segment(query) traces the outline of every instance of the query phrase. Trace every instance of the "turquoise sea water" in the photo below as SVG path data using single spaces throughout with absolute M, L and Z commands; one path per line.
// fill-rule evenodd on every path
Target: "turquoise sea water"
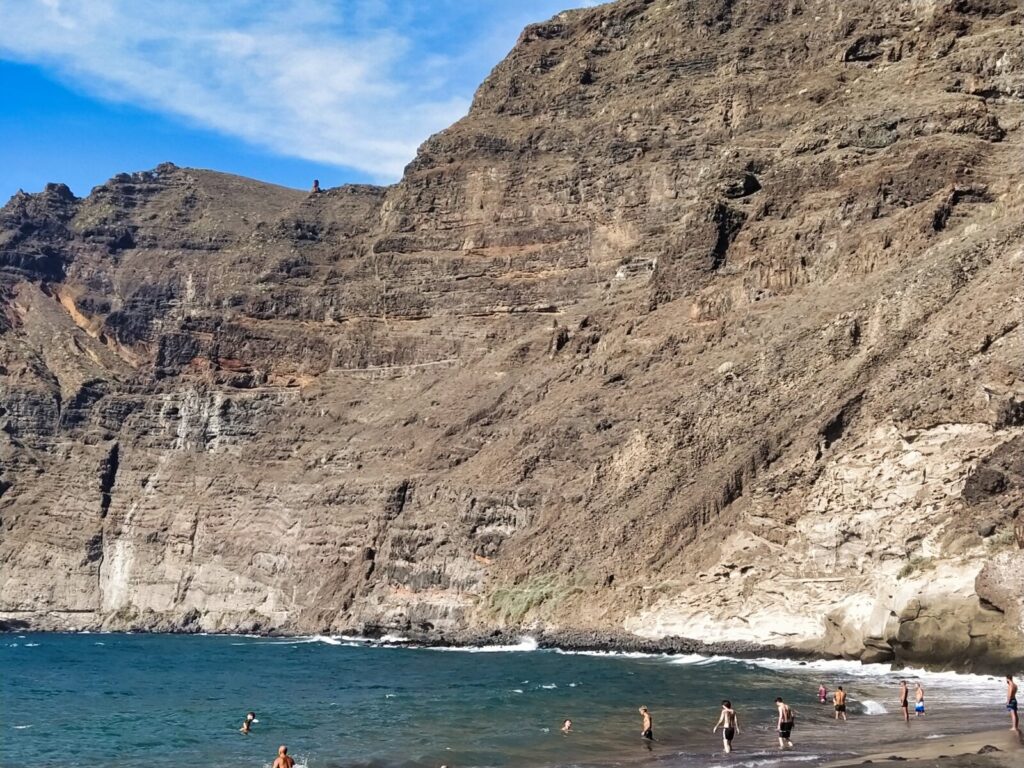
M 924 739 L 943 733 L 1003 725 L 990 717 L 1001 705 L 1002 688 L 995 678 L 924 675 L 930 711 L 926 720 L 905 725 L 895 714 L 895 674 L 859 665 L 578 654 L 532 650 L 529 642 L 505 652 L 374 647 L 335 638 L 270 639 L 241 637 L 95 634 L 67 635 L 0 635 L 0 766 L 266 766 L 283 743 L 303 766 L 538 766 L 660 764 L 723 765 L 720 737 L 711 734 L 723 698 L 731 698 L 742 720 L 730 766 L 810 763 L 912 735 Z M 798 712 L 794 751 L 780 756 L 776 750 L 774 697 L 781 694 Z M 830 690 L 843 683 L 853 699 L 850 723 L 835 724 L 830 709 L 816 704 L 816 688 L 823 679 Z M 639 738 L 641 704 L 654 712 L 656 744 L 647 745 Z M 247 737 L 237 732 L 246 710 L 255 710 L 259 721 Z M 558 732 L 564 718 L 574 720 L 574 734 Z

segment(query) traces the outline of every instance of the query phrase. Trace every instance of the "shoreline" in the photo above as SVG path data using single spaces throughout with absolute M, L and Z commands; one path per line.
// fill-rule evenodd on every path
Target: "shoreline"
M 419 631 L 407 630 L 398 635 L 395 629 L 371 626 L 348 630 L 318 633 L 275 629 L 267 631 L 204 631 L 190 627 L 140 627 L 81 629 L 46 629 L 30 626 L 11 626 L 22 623 L 0 618 L 0 635 L 37 634 L 124 634 L 292 639 L 327 638 L 371 646 L 458 650 L 487 652 L 544 650 L 569 653 L 622 655 L 723 657 L 735 660 L 769 660 L 793 662 L 802 666 L 817 662 L 848 663 L 870 669 L 873 665 L 888 666 L 892 674 L 901 671 L 1001 677 L 1006 672 L 995 667 L 965 668 L 947 664 L 913 666 L 891 659 L 865 661 L 859 658 L 819 652 L 814 650 L 755 643 L 747 641 L 711 642 L 676 636 L 652 640 L 621 632 L 570 630 L 559 631 L 537 630 L 465 630 L 453 632 Z
M 934 704 L 927 717 L 905 723 L 895 707 L 895 673 L 886 666 L 846 662 L 830 668 L 827 661 L 815 667 L 792 661 L 776 665 L 763 656 L 753 664 L 730 664 L 727 658 L 630 654 L 620 663 L 592 663 L 578 656 L 556 656 L 563 648 L 544 647 L 534 639 L 504 653 L 485 653 L 483 660 L 470 656 L 479 646 L 466 650 L 449 645 L 453 653 L 428 654 L 427 648 L 439 650 L 443 647 L 387 642 L 398 637 L 359 638 L 355 636 L 265 635 L 243 636 L 221 633 L 206 636 L 211 639 L 189 643 L 181 633 L 139 633 L 133 638 L 122 633 L 80 633 L 51 634 L 54 646 L 72 640 L 76 649 L 107 645 L 107 650 L 89 652 L 105 671 L 111 649 L 127 644 L 130 659 L 150 656 L 155 650 L 166 657 L 187 658 L 194 652 L 199 657 L 238 659 L 239 670 L 256 660 L 283 675 L 305 669 L 309 659 L 320 659 L 326 667 L 358 675 L 367 663 L 374 669 L 449 669 L 486 680 L 491 667 L 516 671 L 508 680 L 500 675 L 487 683 L 487 696 L 510 694 L 505 688 L 534 680 L 528 693 L 530 703 L 520 716 L 533 741 L 546 738 L 529 729 L 544 723 L 549 713 L 536 714 L 550 706 L 559 717 L 578 709 L 583 760 L 555 754 L 549 745 L 537 747 L 545 759 L 533 764 L 550 766 L 586 765 L 595 768 L 616 763 L 641 768 L 765 768 L 806 762 L 810 768 L 846 768 L 857 765 L 911 765 L 913 760 L 934 768 L 949 754 L 961 760 L 940 763 L 949 768 L 1006 768 L 1022 756 L 1012 751 L 1011 732 L 992 729 L 1004 717 L 997 700 L 1001 691 L 998 681 L 948 674 L 924 683 Z M 669 688 L 654 690 L 661 726 L 653 755 L 645 755 L 635 748 L 627 732 L 608 740 L 606 725 L 619 723 L 618 709 L 611 716 L 606 711 L 589 724 L 584 713 L 596 702 L 607 709 L 607 685 L 613 686 L 614 702 L 631 701 L 634 695 L 649 698 L 651 681 L 673 679 Z M 722 756 L 719 737 L 710 735 L 711 711 L 717 702 L 702 700 L 721 685 L 723 693 L 743 696 L 738 707 L 744 722 L 733 756 Z M 799 720 L 793 750 L 777 751 L 770 699 L 780 692 L 793 704 Z M 848 723 L 833 721 L 831 707 L 812 703 L 819 672 L 829 688 L 847 684 L 852 706 Z M 45 633 L 11 642 L 10 646 L 48 646 Z M 578 683 L 586 690 L 553 700 L 542 689 L 574 689 Z M 445 726 L 439 726 L 437 744 L 473 750 L 460 740 L 444 741 Z M 978 751 L 990 745 L 996 749 L 984 764 L 976 761 Z M 505 735 L 497 731 L 488 735 L 494 749 L 501 749 Z M 369 688 L 394 692 L 392 682 L 383 687 L 371 679 Z M 674 700 L 690 689 L 696 691 L 693 701 Z M 604 756 L 594 755 L 595 744 L 609 750 Z M 395 653 L 410 646 L 419 654 Z M 382 653 L 385 647 L 394 652 L 390 656 Z M 335 700 L 333 691 L 323 702 Z M 623 708 L 622 717 L 634 715 Z M 533 649 L 548 651 L 533 656 Z M 304 728 L 291 721 L 289 728 Z M 741 681 L 754 681 L 753 688 Z M 310 690 L 319 691 L 314 681 Z
M 821 768 L 849 768 L 866 765 L 898 765 L 908 768 L 940 765 L 952 768 L 966 768 L 985 765 L 998 766 L 1019 765 L 1024 758 L 1024 738 L 1020 731 L 1004 730 L 988 730 L 949 735 L 924 742 L 920 740 L 895 742 L 893 748 L 825 763 Z

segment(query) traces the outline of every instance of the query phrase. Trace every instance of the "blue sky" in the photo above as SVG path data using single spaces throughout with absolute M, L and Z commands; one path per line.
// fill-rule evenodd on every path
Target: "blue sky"
M 0 200 L 20 189 L 37 192 L 48 181 L 64 181 L 80 196 L 118 172 L 147 169 L 167 160 L 183 166 L 207 167 L 305 189 L 316 176 L 325 187 L 350 182 L 388 183 L 396 180 L 422 140 L 464 115 L 477 85 L 513 45 L 522 27 L 570 7 L 597 4 L 592 0 L 0 0 Z

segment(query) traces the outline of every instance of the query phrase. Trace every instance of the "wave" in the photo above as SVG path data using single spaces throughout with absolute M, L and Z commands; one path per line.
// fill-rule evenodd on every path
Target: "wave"
M 833 677 L 841 675 L 853 678 L 862 677 L 887 677 L 897 680 L 902 679 L 928 681 L 959 687 L 976 688 L 980 687 L 987 688 L 1000 681 L 999 677 L 969 673 L 947 672 L 937 672 L 911 667 L 895 669 L 890 664 L 870 663 L 848 660 L 816 660 L 806 661 L 791 659 L 756 658 L 752 659 L 732 659 L 725 657 L 711 657 L 728 661 L 745 663 L 776 671 L 816 671 Z
M 860 702 L 864 709 L 866 715 L 873 715 L 886 714 L 888 711 L 885 706 L 879 702 L 872 700 L 865 700 Z
M 30 723 L 26 725 L 19 725 L 11 726 L 15 729 L 20 730 L 29 729 L 33 727 Z
M 739 660 L 730 657 L 714 655 L 708 656 L 697 654 L 685 654 L 670 657 L 670 663 L 684 665 L 698 665 L 702 666 L 725 662 L 735 662 Z
M 820 754 L 802 754 L 798 755 L 758 753 L 758 757 L 740 759 L 726 763 L 713 763 L 707 768 L 757 768 L 761 766 L 777 766 L 781 764 L 792 762 L 805 762 L 820 761 L 824 756 Z
M 556 648 L 552 650 L 557 654 L 564 655 L 625 658 L 640 659 L 675 658 L 668 654 L 662 653 L 633 652 L 627 651 L 585 650 L 577 650 Z
M 539 650 L 539 644 L 537 640 L 528 636 L 524 636 L 519 639 L 519 642 L 513 645 L 462 646 L 440 647 L 431 647 L 430 650 L 449 652 L 482 653 L 488 653 L 529 652 Z

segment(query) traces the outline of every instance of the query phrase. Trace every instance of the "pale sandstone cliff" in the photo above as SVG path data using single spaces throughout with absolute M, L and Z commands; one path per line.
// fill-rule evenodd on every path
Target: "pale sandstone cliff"
M 1024 504 L 1024 186 L 1024 34 L 1020 9 L 1012 1 L 625 0 L 533 25 L 478 91 L 469 117 L 427 141 L 395 187 L 347 187 L 311 195 L 211 172 L 167 167 L 115 178 L 80 200 L 59 185 L 11 200 L 0 213 L 0 615 L 13 626 L 251 631 L 398 631 L 436 638 L 497 629 L 543 631 L 583 644 L 595 637 L 764 643 L 781 649 L 966 667 L 1024 662 L 1024 555 L 1012 538 Z

